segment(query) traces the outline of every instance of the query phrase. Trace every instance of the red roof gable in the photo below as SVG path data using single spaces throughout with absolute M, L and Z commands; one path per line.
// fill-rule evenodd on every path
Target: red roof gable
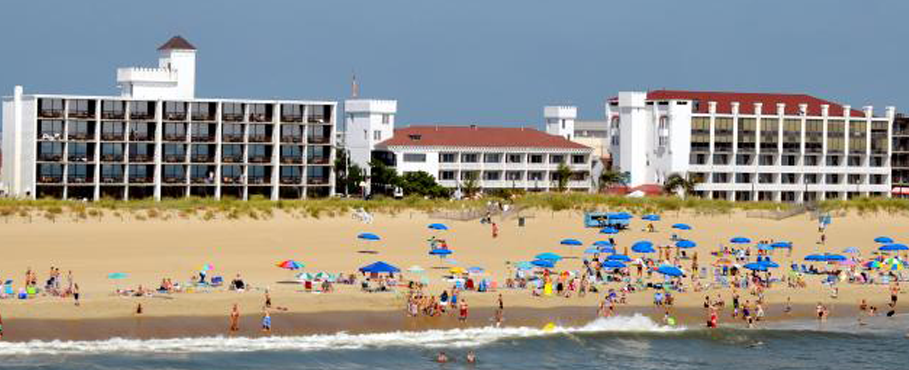
M 196 48 L 185 39 L 178 35 L 173 37 L 164 44 L 158 48 L 159 51 L 166 50 L 196 50 Z
M 380 146 L 451 146 L 474 147 L 531 147 L 577 149 L 589 149 L 588 147 L 568 140 L 560 136 L 552 135 L 531 128 L 507 127 L 457 126 L 412 126 L 404 128 L 395 129 L 394 137 L 378 144 Z
M 647 93 L 647 100 L 696 100 L 700 102 L 695 113 L 708 113 L 708 102 L 717 102 L 717 113 L 726 114 L 732 114 L 731 102 L 739 102 L 739 113 L 744 114 L 754 114 L 754 103 L 763 103 L 762 114 L 776 115 L 777 111 L 777 103 L 786 104 L 785 111 L 786 115 L 800 115 L 799 104 L 808 104 L 807 116 L 821 116 L 821 105 L 829 105 L 828 116 L 843 116 L 843 106 L 839 104 L 804 94 L 755 93 L 720 92 L 698 91 L 664 90 L 655 90 Z M 851 117 L 864 117 L 864 112 L 852 108 Z

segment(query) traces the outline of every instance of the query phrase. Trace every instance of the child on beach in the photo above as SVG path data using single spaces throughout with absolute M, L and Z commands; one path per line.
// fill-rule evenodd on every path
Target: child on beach
M 267 334 L 270 333 L 272 326 L 271 318 L 269 312 L 266 310 L 264 313 L 262 320 L 262 332 Z
M 492 229 L 492 238 L 497 238 L 499 229 L 496 223 L 494 222 L 493 222 L 491 227 Z

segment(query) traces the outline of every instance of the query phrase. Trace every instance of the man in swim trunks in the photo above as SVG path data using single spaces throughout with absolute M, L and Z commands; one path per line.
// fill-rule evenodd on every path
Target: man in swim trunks
M 263 317 L 262 322 L 262 329 L 263 333 L 270 333 L 272 325 L 271 318 L 269 312 L 266 310 Z

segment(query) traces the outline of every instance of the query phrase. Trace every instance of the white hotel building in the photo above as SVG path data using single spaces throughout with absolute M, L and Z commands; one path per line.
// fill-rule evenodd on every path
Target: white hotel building
M 697 195 L 708 198 L 742 201 L 755 200 L 794 202 L 852 198 L 858 196 L 891 196 L 891 129 L 896 109 L 888 106 L 882 116 L 875 116 L 871 106 L 858 110 L 806 95 L 679 91 L 658 90 L 647 92 L 622 92 L 606 103 L 606 116 L 609 121 L 610 150 L 614 168 L 630 175 L 630 186 L 663 183 L 670 174 L 676 173 L 689 176 L 700 182 L 695 188 Z
M 565 163 L 574 172 L 566 187 L 572 191 L 591 191 L 591 162 L 593 149 L 571 141 L 562 136 L 522 127 L 456 126 L 437 125 L 411 126 L 395 129 L 394 121 L 397 105 L 394 100 L 357 100 L 345 101 L 346 127 L 345 145 L 351 152 L 351 161 L 366 169 L 370 160 L 378 159 L 395 168 L 399 174 L 422 171 L 434 176 L 440 185 L 450 188 L 461 188 L 468 179 L 474 179 L 481 189 L 521 189 L 529 191 L 542 191 L 555 190 L 558 182 L 555 173 L 561 163 Z
M 241 199 L 258 196 L 274 200 L 278 199 L 329 196 L 334 193 L 334 175 L 331 167 L 334 157 L 336 103 L 329 101 L 210 99 L 194 97 L 196 48 L 178 35 L 159 48 L 160 55 L 158 68 L 121 68 L 116 72 L 121 96 L 99 96 L 39 94 L 25 95 L 18 85 L 12 97 L 3 97 L 3 139 L 2 190 L 9 196 L 29 198 L 96 199 L 105 198 L 122 199 L 200 196 L 217 198 L 230 197 Z

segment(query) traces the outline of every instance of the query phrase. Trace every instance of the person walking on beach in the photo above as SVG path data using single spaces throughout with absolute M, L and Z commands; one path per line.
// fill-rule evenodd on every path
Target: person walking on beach
M 467 300 L 462 300 L 459 307 L 459 315 L 458 320 L 461 322 L 466 322 L 468 314 L 468 305 L 466 301 Z
M 3 330 L 2 315 L 0 315 L 0 340 L 4 339 L 3 338 Z
M 234 304 L 231 312 L 229 316 L 230 326 L 229 330 L 231 334 L 235 333 L 239 331 L 239 323 L 240 315 L 238 305 Z
M 493 222 L 491 227 L 492 231 L 492 238 L 497 238 L 499 229 L 496 223 L 494 222 Z
M 501 294 L 499 294 L 498 297 L 498 306 L 496 310 L 495 315 L 496 327 L 500 327 L 503 321 L 504 309 L 503 299 Z
M 268 334 L 271 332 L 272 327 L 272 323 L 271 318 L 269 312 L 265 309 L 264 314 L 262 320 L 262 332 Z
M 80 299 L 80 290 L 78 284 L 74 283 L 72 285 L 72 292 L 75 306 L 80 306 L 79 297 Z

